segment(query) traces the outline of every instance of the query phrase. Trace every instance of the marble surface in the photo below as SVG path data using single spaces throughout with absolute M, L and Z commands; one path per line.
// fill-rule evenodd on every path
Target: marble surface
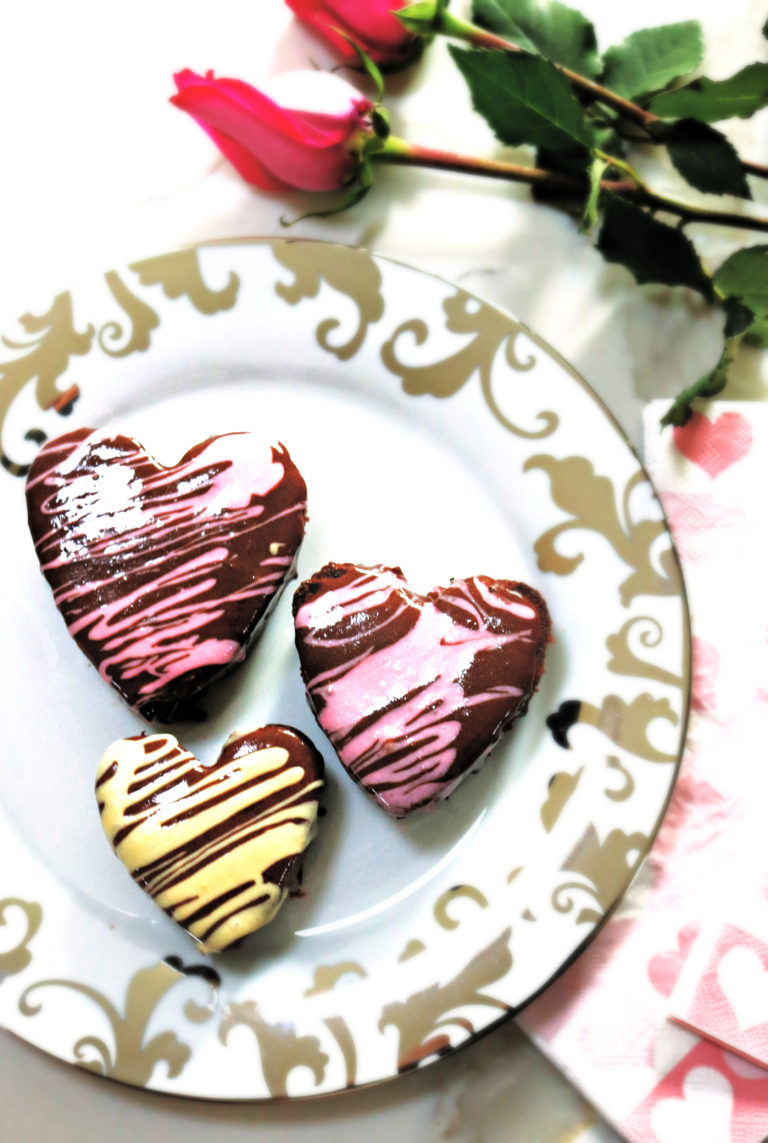
M 251 80 L 294 67 L 333 62 L 319 43 L 296 27 L 280 0 L 222 0 L 215 6 L 195 0 L 103 5 L 95 0 L 39 0 L 6 8 L 0 27 L 0 104 L 3 108 L 4 175 L 0 188 L 0 329 L 22 313 L 48 306 L 52 294 L 79 277 L 197 240 L 281 233 L 279 218 L 307 210 L 306 197 L 266 197 L 244 185 L 193 123 L 167 104 L 171 72 L 185 66 Z M 380 169 L 374 190 L 360 208 L 330 220 L 303 220 L 290 233 L 362 245 L 447 277 L 516 313 L 582 372 L 639 445 L 641 405 L 651 397 L 673 394 L 709 368 L 717 356 L 720 319 L 690 295 L 661 288 L 637 289 L 626 270 L 604 264 L 568 218 L 530 203 L 526 189 L 454 175 Z M 0 1036 L 0 1084 L 4 1122 L 14 1124 L 13 1139 L 26 1142 L 55 1136 L 57 1143 L 107 1137 L 115 1143 L 181 1138 L 190 1143 L 215 1135 L 222 1143 L 266 1137 L 279 1143 L 401 1139 L 466 1143 L 606 1143 L 617 1138 L 511 1022 L 447 1061 L 379 1088 L 302 1104 L 263 1106 L 200 1104 L 127 1090 L 50 1059 L 9 1036 Z M 443 44 L 436 44 L 418 69 L 392 80 L 389 99 L 395 133 L 429 145 L 492 155 L 504 154 L 471 109 L 465 89 L 454 75 Z M 766 12 L 760 0 L 736 0 L 705 13 L 691 0 L 646 0 L 641 11 L 605 0 L 581 0 L 606 45 L 640 25 L 697 17 L 706 23 L 709 74 L 718 79 L 766 52 L 760 29 Z M 737 398 L 765 395 L 768 378 L 761 354 L 743 353 L 729 395 Z M 728 124 L 745 155 L 759 160 L 768 140 L 765 114 L 757 120 Z M 714 264 L 744 235 L 702 233 Z M 672 189 L 675 173 L 660 166 L 656 181 Z
M 111 1143 L 151 1143 L 183 1139 L 184 1143 L 241 1143 L 266 1140 L 272 1143 L 369 1143 L 389 1143 L 394 1138 L 407 1143 L 614 1143 L 618 1138 L 511 1022 L 463 1052 L 395 1082 L 338 1096 L 292 1104 L 256 1105 L 201 1103 L 138 1091 L 85 1074 L 10 1037 L 0 1037 L 0 1090 L 3 1106 L 3 1124 L 14 1124 L 14 1143 L 32 1143 L 53 1138 L 59 1143 L 81 1143 L 85 1140 L 109 1139 Z

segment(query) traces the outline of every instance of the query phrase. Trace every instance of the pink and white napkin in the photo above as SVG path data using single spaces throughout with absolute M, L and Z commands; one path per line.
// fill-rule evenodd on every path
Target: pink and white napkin
M 754 900 L 745 902 L 743 906 L 724 910 L 722 916 L 706 922 L 684 965 L 670 1001 L 670 1016 L 674 1021 L 768 1069 L 768 901 L 757 895 Z
M 768 424 L 768 403 L 712 403 L 683 429 L 659 431 L 664 402 L 652 402 L 645 411 L 645 462 L 665 507 L 682 560 L 693 620 L 694 686 L 688 748 L 672 800 L 655 844 L 619 909 L 576 963 L 521 1015 L 520 1022 L 537 1044 L 627 1139 L 643 1143 L 761 1143 L 768 1134 L 768 831 L 764 826 L 768 804 Z

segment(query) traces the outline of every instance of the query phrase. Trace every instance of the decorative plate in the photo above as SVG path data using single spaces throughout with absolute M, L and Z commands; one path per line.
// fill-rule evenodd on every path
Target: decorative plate
M 56 296 L 47 312 L 26 313 L 6 335 L 0 374 L 3 650 L 0 685 L 7 709 L 0 786 L 0 1022 L 13 1032 L 62 1059 L 130 1084 L 206 1099 L 265 1099 L 326 1093 L 383 1080 L 447 1054 L 519 1010 L 575 957 L 620 897 L 655 835 L 673 785 L 685 730 L 689 683 L 689 633 L 682 579 L 661 508 L 636 456 L 604 407 L 566 364 L 514 319 L 444 281 L 368 253 L 329 244 L 276 240 L 195 247 L 132 264 Z M 208 959 L 134 884 L 102 836 L 92 788 L 105 745 L 146 726 L 99 677 L 70 639 L 38 567 L 26 524 L 22 477 L 41 442 L 77 425 L 109 426 L 136 437 L 165 464 L 208 435 L 244 428 L 284 442 L 307 479 L 311 520 L 298 571 L 306 577 L 328 560 L 399 564 L 417 591 L 472 573 L 526 580 L 546 595 L 555 625 L 546 674 L 527 715 L 501 742 L 482 771 L 433 813 L 396 823 L 346 778 L 306 705 L 293 639 L 288 588 L 254 653 L 209 700 L 207 722 L 172 729 L 201 760 L 213 761 L 229 731 L 272 721 L 294 724 L 316 741 L 328 760 L 327 815 L 305 863 L 302 895 L 289 900 L 276 920 L 236 951 Z

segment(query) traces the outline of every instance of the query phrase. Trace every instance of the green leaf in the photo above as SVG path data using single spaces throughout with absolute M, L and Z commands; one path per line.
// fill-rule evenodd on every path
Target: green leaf
M 624 96 L 636 99 L 641 96 L 663 88 L 673 80 L 695 69 L 703 59 L 703 45 L 701 27 L 697 21 L 686 21 L 680 23 L 640 30 L 633 33 L 619 44 L 612 47 L 605 53 L 605 70 L 602 80 L 603 85 Z
M 768 246 L 760 245 L 739 250 L 729 257 L 716 271 L 713 279 L 716 290 L 727 297 L 736 298 L 758 318 L 762 320 L 768 317 Z
M 750 345 L 761 349 L 768 347 L 768 318 L 755 318 L 745 333 L 744 340 Z
M 526 50 L 543 56 L 592 79 L 599 75 L 601 68 L 594 25 L 581 13 L 555 0 L 473 0 L 473 19 L 483 27 L 513 41 Z
M 704 122 L 715 122 L 733 117 L 747 118 L 768 104 L 768 63 L 758 62 L 749 65 L 725 80 L 713 81 L 703 76 L 684 87 L 658 95 L 649 103 L 649 111 L 664 118 L 679 118 L 692 117 Z
M 752 197 L 740 159 L 735 149 L 728 139 L 713 127 L 696 119 L 686 118 L 665 126 L 664 132 L 656 131 L 654 136 L 664 142 L 673 165 L 688 183 L 701 192 L 718 195 L 729 194 L 748 199 Z
M 391 132 L 391 127 L 390 116 L 388 110 L 381 106 L 375 106 L 371 115 L 371 120 L 375 135 L 380 140 L 385 141 Z
M 735 297 L 727 297 L 723 303 L 722 307 L 726 315 L 724 331 L 726 339 L 732 337 L 747 333 L 750 328 L 755 324 L 755 317 L 751 310 Z
M 580 104 L 574 96 L 568 81 L 556 67 L 542 58 L 515 53 L 468 50 L 451 46 L 450 52 L 470 88 L 474 107 L 484 117 L 500 140 L 509 145 L 530 144 L 554 149 L 569 148 L 575 144 L 590 145 L 590 131 Z
M 614 194 L 605 194 L 603 206 L 603 222 L 596 246 L 607 261 L 620 263 L 630 270 L 639 283 L 656 282 L 674 286 L 687 286 L 700 292 L 709 300 L 712 296 L 711 281 L 702 266 L 698 255 L 691 241 L 679 230 L 659 221 L 633 204 L 625 201 Z
M 339 28 L 332 26 L 332 30 L 342 37 L 353 49 L 357 56 L 361 69 L 367 74 L 374 84 L 376 93 L 376 103 L 380 104 L 384 98 L 385 90 L 384 80 L 380 70 L 374 61 L 357 42 Z

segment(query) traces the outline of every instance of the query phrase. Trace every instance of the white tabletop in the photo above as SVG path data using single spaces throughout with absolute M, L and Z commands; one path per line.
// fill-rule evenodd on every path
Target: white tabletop
M 168 104 L 172 73 L 184 66 L 257 82 L 265 75 L 313 63 L 325 68 L 335 62 L 316 40 L 299 29 L 280 0 L 221 0 L 216 6 L 195 0 L 103 5 L 92 0 L 40 1 L 6 8 L 0 27 L 0 84 L 5 160 L 0 195 L 0 315 L 16 318 L 79 277 L 197 240 L 279 234 L 279 216 L 306 210 L 306 199 L 263 195 L 242 183 L 195 124 Z M 639 444 L 639 409 L 647 398 L 673 394 L 711 367 L 717 355 L 721 318 L 678 290 L 636 287 L 627 270 L 605 264 L 568 218 L 531 202 L 526 189 L 462 176 L 392 168 L 378 170 L 375 188 L 364 203 L 346 215 L 296 224 L 291 236 L 324 238 L 361 245 L 454 280 L 517 314 L 567 358 L 593 384 Z M 107 1083 L 50 1058 L 9 1036 L 0 1036 L 0 1088 L 7 1139 L 69 1143 L 100 1137 L 116 1143 L 182 1138 L 188 1143 L 214 1136 L 219 1143 L 266 1137 L 281 1143 L 410 1140 L 605 1142 L 617 1138 L 511 1023 L 445 1062 L 377 1088 L 300 1104 L 235 1106 L 176 1100 Z M 389 97 L 396 133 L 432 146 L 497 156 L 499 147 L 472 108 L 440 42 L 431 48 L 418 69 L 392 80 Z M 717 8 L 684 0 L 648 0 L 639 8 L 606 0 L 583 0 L 581 8 L 595 21 L 602 43 L 614 42 L 638 26 L 696 17 L 705 21 L 709 74 L 718 79 L 766 53 L 759 31 L 766 12 L 760 0 L 734 0 Z M 748 157 L 759 158 L 766 141 L 765 119 L 736 123 L 732 135 Z M 765 385 L 756 357 L 746 354 L 736 374 L 730 396 L 760 393 Z M 726 238 L 710 232 L 706 248 L 713 261 L 727 250 Z

